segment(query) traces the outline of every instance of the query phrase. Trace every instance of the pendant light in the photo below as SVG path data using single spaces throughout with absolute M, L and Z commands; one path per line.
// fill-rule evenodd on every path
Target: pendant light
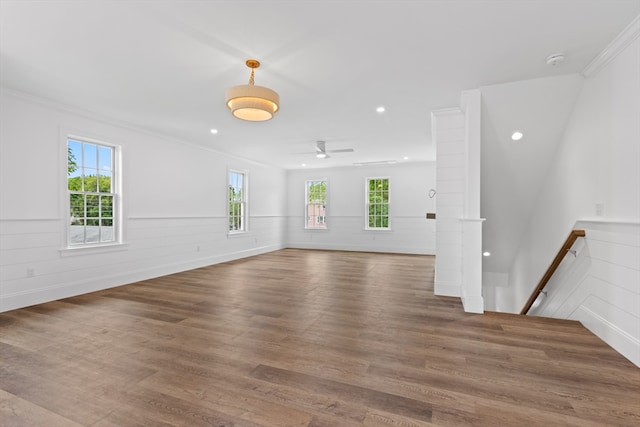
M 276 92 L 266 87 L 254 85 L 254 72 L 260 65 L 259 61 L 252 59 L 246 61 L 247 67 L 251 68 L 251 72 L 249 81 L 247 85 L 234 86 L 228 89 L 226 93 L 226 105 L 235 117 L 243 120 L 252 121 L 263 121 L 270 120 L 279 109 L 279 97 Z

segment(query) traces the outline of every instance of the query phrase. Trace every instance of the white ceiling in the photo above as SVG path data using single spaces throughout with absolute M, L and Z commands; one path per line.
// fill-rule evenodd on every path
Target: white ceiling
M 640 0 L 560 0 L 300 1 L 60 1 L 0 1 L 0 82 L 1 86 L 77 107 L 180 140 L 285 168 L 344 166 L 357 162 L 389 160 L 435 161 L 430 132 L 430 111 L 458 105 L 460 91 L 495 84 L 579 72 L 640 12 Z M 249 71 L 243 63 L 250 57 L 263 62 L 256 74 L 256 84 L 271 87 L 281 95 L 281 111 L 269 122 L 251 123 L 233 119 L 223 103 L 226 88 L 248 82 Z M 323 161 L 314 157 L 314 141 L 326 140 L 328 149 L 354 148 L 354 153 L 338 153 Z M 567 60 L 557 68 L 545 65 L 545 57 L 556 52 L 566 52 Z M 374 110 L 381 104 L 388 109 L 383 115 Z M 211 127 L 220 131 L 212 136 Z
M 483 100 L 482 123 L 482 214 L 486 219 L 482 243 L 493 255 L 484 261 L 484 271 L 507 272 L 539 190 L 540 176 L 549 164 L 581 86 L 580 72 L 640 13 L 640 0 L 565 0 L 267 1 L 148 1 L 22 1 L 0 0 L 0 86 L 48 99 L 182 141 L 288 169 L 345 166 L 356 162 L 397 161 L 435 161 L 435 151 L 431 140 L 430 111 L 457 106 L 462 90 L 481 88 Z M 226 88 L 248 82 L 249 70 L 243 63 L 251 57 L 263 63 L 256 73 L 256 83 L 278 91 L 282 108 L 270 122 L 250 123 L 234 119 L 223 104 Z M 321 161 L 313 155 L 316 140 L 326 140 L 328 150 L 354 148 L 354 153 L 339 153 Z M 554 68 L 545 64 L 547 55 L 564 52 L 567 60 Z M 525 130 L 526 137 L 519 145 L 507 139 L 516 127 Z M 375 111 L 380 104 L 387 108 L 383 115 Z

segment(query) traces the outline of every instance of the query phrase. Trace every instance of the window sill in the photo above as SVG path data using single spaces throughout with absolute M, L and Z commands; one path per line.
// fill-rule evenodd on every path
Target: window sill
M 250 232 L 246 231 L 235 231 L 231 232 L 228 232 L 227 234 L 227 238 L 229 239 L 245 237 L 249 237 L 250 236 Z
M 389 232 L 394 231 L 390 228 L 365 228 L 364 231 L 382 232 Z
M 61 256 L 64 257 L 108 253 L 124 251 L 128 250 L 129 243 L 113 243 L 115 244 L 91 245 L 64 248 L 59 250 Z
M 323 228 L 317 227 L 305 227 L 304 230 L 307 231 L 328 231 L 328 227 Z

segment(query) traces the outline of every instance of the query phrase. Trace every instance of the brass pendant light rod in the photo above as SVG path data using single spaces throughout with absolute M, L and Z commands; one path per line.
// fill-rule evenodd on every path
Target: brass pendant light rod
M 254 74 L 255 69 L 260 67 L 260 62 L 254 59 L 250 59 L 246 61 L 246 65 L 250 68 L 251 68 L 251 72 L 249 81 L 249 85 L 254 85 L 255 81 Z

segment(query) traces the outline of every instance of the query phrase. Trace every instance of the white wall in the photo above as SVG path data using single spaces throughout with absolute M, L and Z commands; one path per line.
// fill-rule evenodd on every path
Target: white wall
M 435 188 L 435 164 L 431 162 L 418 162 L 391 165 L 350 167 L 304 170 L 291 170 L 287 172 L 288 213 L 287 246 L 296 248 L 329 249 L 380 252 L 425 254 L 435 254 L 435 221 L 425 219 L 426 212 L 435 212 L 435 200 L 428 197 L 429 189 Z M 365 185 L 367 177 L 388 177 L 390 181 L 390 231 L 377 231 L 365 230 Z M 327 230 L 304 230 L 305 206 L 305 180 L 328 179 L 327 202 Z
M 54 105 L 7 92 L 0 94 L 0 268 L 0 311 L 33 304 L 273 250 L 283 247 L 286 218 L 286 174 L 283 170 L 220 154 L 195 145 L 175 141 L 91 116 L 84 112 L 66 110 Z M 64 251 L 65 210 L 66 140 L 67 132 L 122 146 L 123 156 L 123 196 L 126 245 L 120 250 L 73 256 Z M 227 168 L 247 170 L 249 180 L 249 233 L 242 237 L 227 238 L 226 199 Z
M 558 270 L 544 289 L 545 294 L 541 294 L 529 313 L 533 315 L 577 320 L 638 366 L 640 365 L 640 270 L 637 263 L 640 258 L 640 223 L 628 223 L 604 221 L 579 221 L 574 228 L 586 230 L 586 237 L 577 240 L 573 247 L 576 256 L 570 254 L 565 257 Z
M 615 221 L 640 222 L 640 77 L 640 41 L 637 37 L 632 41 L 594 75 L 586 78 L 556 154 L 554 163 L 545 176 L 540 176 L 544 183 L 509 274 L 509 286 L 496 288 L 495 303 L 506 311 L 518 312 L 550 264 L 577 220 L 593 218 Z M 640 269 L 640 258 L 632 268 Z

